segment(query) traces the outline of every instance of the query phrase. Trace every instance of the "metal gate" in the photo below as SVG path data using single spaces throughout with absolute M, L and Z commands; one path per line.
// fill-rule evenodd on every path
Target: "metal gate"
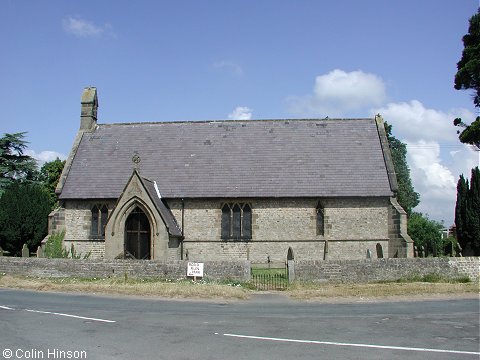
M 264 269 L 263 273 L 255 274 L 251 274 L 251 283 L 255 289 L 264 291 L 269 290 L 287 290 L 289 282 L 288 275 L 288 269 L 286 265 L 285 268 L 280 270 L 281 269 Z

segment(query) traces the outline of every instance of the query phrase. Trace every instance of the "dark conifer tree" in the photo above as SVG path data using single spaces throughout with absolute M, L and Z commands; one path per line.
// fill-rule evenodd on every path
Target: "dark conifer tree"
M 40 184 L 24 183 L 15 182 L 7 187 L 0 198 L 0 246 L 15 256 L 20 255 L 23 244 L 27 244 L 31 252 L 35 251 L 43 239 L 47 235 L 48 227 L 48 216 L 51 210 L 49 200 L 49 196 L 44 187 Z
M 468 32 L 463 38 L 464 48 L 461 59 L 457 64 L 457 72 L 454 81 L 454 88 L 458 90 L 473 90 L 473 102 L 476 108 L 480 108 L 480 7 L 476 13 L 470 18 Z M 461 118 L 454 119 L 454 125 L 465 129 L 462 131 L 458 130 L 460 142 L 470 144 L 480 150 L 480 116 L 477 116 L 475 121 L 468 125 L 463 122 Z
M 472 169 L 471 175 L 470 186 L 468 193 L 466 215 L 466 224 L 468 228 L 471 243 L 471 247 L 473 251 L 475 256 L 480 256 L 480 171 L 478 167 L 474 168 L 476 169 Z
M 460 177 L 457 183 L 457 197 L 455 211 L 455 220 L 457 239 L 460 246 L 464 249 L 466 245 L 466 239 L 468 235 L 466 228 L 465 220 L 466 216 L 466 204 L 468 189 L 468 180 L 465 180 L 464 176 L 460 174 Z
M 480 256 L 480 171 L 478 167 L 472 170 L 470 183 L 461 175 L 457 185 L 457 200 L 455 210 L 455 221 L 458 241 L 465 254 L 468 250 L 472 251 L 475 256 Z

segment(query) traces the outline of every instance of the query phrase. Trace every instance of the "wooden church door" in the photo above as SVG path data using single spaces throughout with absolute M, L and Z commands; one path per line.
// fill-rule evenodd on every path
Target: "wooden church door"
M 137 206 L 130 214 L 127 219 L 125 225 L 125 258 L 138 259 L 144 259 L 149 260 L 151 256 L 150 254 L 151 244 L 150 223 L 145 213 Z

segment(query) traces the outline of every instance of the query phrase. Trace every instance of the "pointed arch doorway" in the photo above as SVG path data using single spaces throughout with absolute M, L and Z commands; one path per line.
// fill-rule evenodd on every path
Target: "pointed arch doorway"
M 151 238 L 150 223 L 146 214 L 137 206 L 129 215 L 125 223 L 125 258 L 130 259 L 134 259 L 149 260 L 151 257 Z

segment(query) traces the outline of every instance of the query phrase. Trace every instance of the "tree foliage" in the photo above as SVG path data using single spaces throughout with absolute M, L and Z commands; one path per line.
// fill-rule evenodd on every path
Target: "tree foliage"
M 454 86 L 456 90 L 474 89 L 473 101 L 476 107 L 480 107 L 480 7 L 475 14 L 469 20 L 469 26 L 468 33 L 462 37 L 464 48 L 461 59 L 457 64 L 458 71 L 455 76 L 455 81 Z
M 414 190 L 410 175 L 410 169 L 408 166 L 406 158 L 407 154 L 407 148 L 405 144 L 392 135 L 392 126 L 385 122 L 385 127 L 390 148 L 394 167 L 396 174 L 398 185 L 397 201 L 407 213 L 409 216 L 412 212 L 412 209 L 419 204 L 419 194 Z
M 455 210 L 455 222 L 458 242 L 465 252 L 472 251 L 475 256 L 480 256 L 480 169 L 477 167 L 472 170 L 470 183 L 461 175 L 457 185 L 457 198 Z
M 24 153 L 28 143 L 23 132 L 11 134 L 5 134 L 0 140 L 0 246 L 14 255 L 20 255 L 22 246 L 26 243 L 31 251 L 35 250 L 46 235 L 48 230 L 48 215 L 57 202 L 55 190 L 65 162 L 58 159 L 44 164 L 39 173 L 36 161 Z
M 46 242 L 45 247 L 45 257 L 50 258 L 67 258 L 68 254 L 67 250 L 63 246 L 63 240 L 65 235 L 65 231 L 64 231 L 50 235 Z
M 461 59 L 457 64 L 458 71 L 455 76 L 454 88 L 458 90 L 474 90 L 473 101 L 476 108 L 480 108 L 480 7 L 476 14 L 471 17 L 469 21 L 469 26 L 468 33 L 463 38 L 464 48 Z M 465 128 L 459 135 L 460 142 L 473 145 L 480 149 L 480 117 L 477 117 L 475 121 L 469 125 L 465 124 L 460 118 L 454 119 L 454 125 Z
M 29 156 L 24 154 L 24 151 L 28 143 L 24 138 L 25 136 L 25 132 L 19 132 L 21 133 L 7 134 L 0 138 L 0 194 L 6 187 L 14 182 L 24 182 L 35 181 L 38 174 L 35 160 Z
M 48 216 L 50 212 L 49 196 L 44 187 L 39 184 L 13 182 L 4 191 L 0 199 L 0 246 L 5 250 L 16 256 L 20 254 L 23 244 L 26 243 L 30 251 L 35 251 L 43 239 L 47 235 L 48 225 Z
M 421 213 L 413 212 L 409 218 L 408 225 L 408 233 L 413 240 L 416 247 L 419 248 L 423 247 L 425 255 L 431 255 L 436 256 L 443 255 L 444 247 L 441 233 L 443 226 L 441 223 L 431 220 L 425 215 Z
M 42 167 L 40 171 L 39 179 L 45 187 L 50 198 L 50 205 L 53 210 L 57 202 L 57 196 L 55 192 L 56 187 L 59 181 L 65 162 L 58 158 L 55 160 L 50 162 L 46 162 Z

